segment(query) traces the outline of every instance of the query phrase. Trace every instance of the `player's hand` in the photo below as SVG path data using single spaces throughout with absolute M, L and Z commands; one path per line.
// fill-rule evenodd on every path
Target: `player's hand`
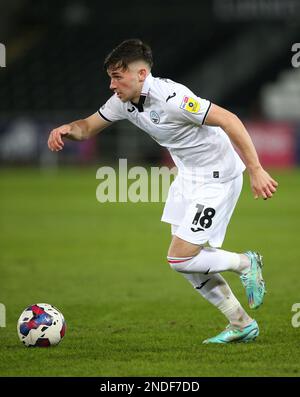
M 266 199 L 271 198 L 276 191 L 278 186 L 278 183 L 262 168 L 257 169 L 257 170 L 249 172 L 250 176 L 250 178 L 251 188 L 255 199 L 261 197 L 266 200 Z
M 50 133 L 48 141 L 48 146 L 51 151 L 57 151 L 62 150 L 64 146 L 63 137 L 68 137 L 71 133 L 72 127 L 70 124 L 66 124 L 52 130 Z

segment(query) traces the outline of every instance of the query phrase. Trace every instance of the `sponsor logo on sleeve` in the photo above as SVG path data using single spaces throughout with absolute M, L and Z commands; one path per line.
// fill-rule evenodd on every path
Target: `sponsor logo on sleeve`
M 192 97 L 184 96 L 184 97 L 181 103 L 180 108 L 190 113 L 198 113 L 200 109 L 200 103 L 193 98 Z

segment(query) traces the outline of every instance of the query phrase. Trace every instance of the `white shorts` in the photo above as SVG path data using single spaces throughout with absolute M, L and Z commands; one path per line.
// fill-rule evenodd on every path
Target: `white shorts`
M 222 183 L 208 183 L 195 190 L 192 194 L 188 194 L 184 188 L 181 180 L 177 177 L 170 187 L 168 195 L 161 220 L 172 225 L 172 233 L 184 240 L 197 245 L 203 245 L 207 243 L 212 247 L 221 247 L 225 237 L 227 227 L 241 192 L 243 181 L 243 174 L 228 182 Z

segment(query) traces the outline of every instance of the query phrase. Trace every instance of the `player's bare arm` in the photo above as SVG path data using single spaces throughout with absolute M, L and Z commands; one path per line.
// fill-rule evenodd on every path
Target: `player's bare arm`
M 231 140 L 239 150 L 242 158 L 247 168 L 250 178 L 251 187 L 255 198 L 263 197 L 264 199 L 271 198 L 276 191 L 278 184 L 263 168 L 260 163 L 256 150 L 250 137 L 245 127 L 241 121 L 236 115 L 225 109 L 212 103 L 212 105 L 204 123 L 210 126 L 219 126 L 225 131 Z
M 63 149 L 64 145 L 63 139 L 65 138 L 77 141 L 81 141 L 86 140 L 97 134 L 105 128 L 111 123 L 107 121 L 100 117 L 98 113 L 95 113 L 90 116 L 84 119 L 78 120 L 61 126 L 52 130 L 49 135 L 48 144 L 49 149 L 53 151 L 58 151 Z

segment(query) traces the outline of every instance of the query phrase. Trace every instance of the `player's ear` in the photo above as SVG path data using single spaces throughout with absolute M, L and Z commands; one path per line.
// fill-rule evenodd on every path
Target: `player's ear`
M 147 69 L 145 68 L 140 68 L 138 72 L 139 81 L 141 82 L 145 81 L 145 80 L 147 76 Z

